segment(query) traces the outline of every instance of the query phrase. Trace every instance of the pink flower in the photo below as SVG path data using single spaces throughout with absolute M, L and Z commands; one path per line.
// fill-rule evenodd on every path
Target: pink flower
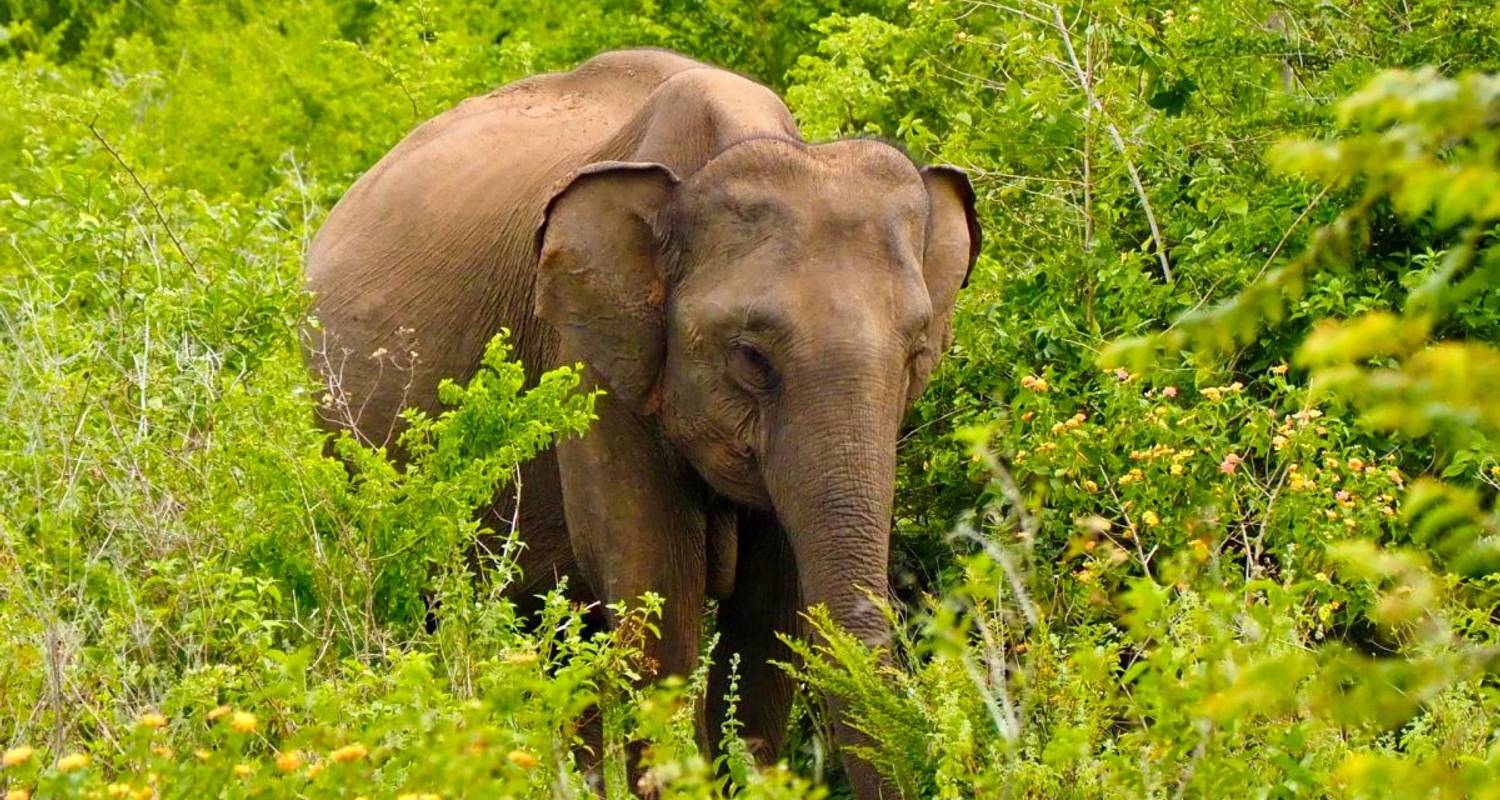
M 1172 398 L 1177 396 L 1178 392 L 1177 388 L 1174 386 L 1167 386 L 1162 389 L 1161 392 L 1164 397 Z
M 1225 474 L 1233 474 L 1236 470 L 1243 459 L 1238 454 L 1231 452 L 1225 456 L 1219 467 L 1220 471 Z
M 1128 382 L 1133 377 L 1129 371 L 1122 367 L 1117 369 L 1114 371 L 1114 375 L 1120 382 Z

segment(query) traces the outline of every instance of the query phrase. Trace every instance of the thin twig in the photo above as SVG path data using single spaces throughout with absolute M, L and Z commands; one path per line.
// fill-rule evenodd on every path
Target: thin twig
M 1093 140 L 1092 111 L 1091 106 L 1086 106 L 1084 115 L 1083 174 L 1084 216 L 1085 225 L 1084 238 L 1084 252 L 1093 252 L 1094 231 L 1092 172 L 1092 148 Z M 1086 83 L 1092 84 L 1094 71 L 1092 39 L 1086 35 L 1085 44 L 1085 55 L 1086 67 L 1084 74 Z
M 201 269 L 196 261 L 188 252 L 163 213 L 150 191 L 134 170 L 96 127 L 93 121 L 89 121 L 87 128 L 93 136 L 125 171 L 145 198 L 175 248 L 198 276 L 202 277 Z
M 1319 204 L 1333 187 L 1332 183 L 1324 185 L 1318 193 L 1303 209 L 1282 235 L 1255 275 L 1245 285 L 1252 285 L 1257 283 L 1273 263 L 1298 227 Z M 1167 328 L 1167 333 L 1176 328 L 1182 320 L 1203 307 L 1226 278 L 1221 276 L 1200 297 L 1193 307 L 1186 312 L 1177 316 Z
M 1129 176 L 1141 202 L 1156 248 L 1164 281 L 1173 283 L 1173 276 L 1164 241 L 1154 212 L 1136 167 L 1130 158 L 1124 140 L 1116 126 L 1107 118 L 1102 104 L 1094 93 L 1088 74 L 1080 63 L 1072 42 L 1071 36 L 1062 15 L 1060 7 L 1052 4 L 1053 25 L 1058 31 L 1075 75 L 1084 93 L 1088 106 L 1098 113 L 1112 141 L 1125 163 Z

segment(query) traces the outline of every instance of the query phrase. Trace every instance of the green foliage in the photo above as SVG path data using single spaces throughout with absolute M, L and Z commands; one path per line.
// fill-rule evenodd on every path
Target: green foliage
M 1498 781 L 1493 683 L 1497 464 L 1492 393 L 1498 300 L 1490 256 L 1494 120 L 1492 77 L 1467 71 L 1494 65 L 1494 18 L 1489 7 L 1412 3 L 1398 11 L 1346 4 L 1001 4 L 914 3 L 910 25 L 831 17 L 818 52 L 801 59 L 789 95 L 811 131 L 896 135 L 923 156 L 964 165 L 976 179 L 988 246 L 960 308 L 954 349 L 904 437 L 900 517 L 912 638 L 898 643 L 899 675 L 831 630 L 823 647 L 804 648 L 803 679 L 848 696 L 885 770 L 913 796 L 1492 796 Z
M 325 434 L 315 417 L 350 411 L 311 379 L 299 355 L 302 250 L 325 212 L 349 183 L 417 123 L 471 94 L 617 46 L 667 46 L 738 69 L 783 91 L 808 136 L 877 135 L 972 174 L 987 245 L 955 319 L 956 343 L 902 435 L 897 517 L 898 637 L 891 654 L 874 654 L 813 612 L 820 640 L 796 643 L 798 685 L 833 690 L 871 740 L 863 753 L 911 797 L 1500 797 L 1495 677 L 1500 304 L 1497 294 L 1497 16 L 1481 2 L 988 3 L 971 0 L 761 0 L 753 3 L 614 0 L 562 7 L 508 0 L 0 3 L 0 487 L 0 745 L 11 749 L 0 788 L 43 796 L 587 796 L 578 719 L 591 706 L 603 715 L 601 785 L 612 798 L 627 794 L 626 742 L 643 740 L 648 782 L 665 798 L 843 796 L 828 759 L 819 693 L 807 691 L 785 766 L 759 769 L 730 729 L 718 764 L 699 752 L 692 726 L 707 674 L 645 690 L 633 688 L 658 599 L 643 597 L 606 633 L 556 590 L 529 621 L 502 595 L 516 579 L 514 530 L 488 530 L 474 516 L 541 447 L 586 429 L 593 403 L 567 368 L 529 385 L 499 338 L 468 385 L 444 385 L 442 414 L 408 416 L 399 464 L 372 443 Z

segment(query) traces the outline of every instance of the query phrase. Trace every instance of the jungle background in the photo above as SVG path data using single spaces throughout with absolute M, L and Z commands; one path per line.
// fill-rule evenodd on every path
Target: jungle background
M 618 0 L 554 4 L 517 0 L 0 0 L 0 742 L 0 785 L 9 797 L 589 797 L 573 756 L 579 714 L 596 705 L 606 720 L 605 793 L 626 797 L 625 742 L 646 740 L 647 781 L 663 798 L 844 796 L 815 690 L 838 691 L 873 739 L 867 756 L 910 797 L 1500 797 L 1495 491 L 1500 487 L 1500 248 L 1500 39 L 1495 6 L 1472 0 L 1202 0 L 1196 4 L 1100 0 Z M 479 377 L 446 393 L 450 412 L 413 424 L 408 466 L 347 440 L 332 458 L 314 416 L 323 395 L 298 356 L 303 248 L 341 192 L 415 125 L 466 97 L 538 71 L 565 69 L 605 48 L 665 46 L 751 75 L 784 95 L 809 139 L 870 134 L 899 143 L 919 159 L 967 168 L 977 189 L 986 247 L 957 311 L 956 343 L 902 433 L 894 570 L 895 668 L 828 628 L 792 668 L 804 690 L 785 763 L 758 769 L 727 730 L 728 754 L 714 764 L 692 744 L 692 707 L 704 676 L 638 691 L 631 686 L 653 608 L 646 597 L 619 634 L 592 633 L 561 595 L 549 598 L 541 622 L 522 620 L 498 592 L 515 576 L 502 552 L 475 574 L 473 509 L 552 439 L 586 430 L 592 406 L 568 370 L 529 388 L 499 341 Z M 441 602 L 441 625 L 427 626 L 427 598 Z

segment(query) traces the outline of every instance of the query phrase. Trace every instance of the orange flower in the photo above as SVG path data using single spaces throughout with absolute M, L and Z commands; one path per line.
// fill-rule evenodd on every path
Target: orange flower
M 523 769 L 529 770 L 535 767 L 538 762 L 535 756 L 523 750 L 513 750 L 507 754 L 507 760 L 512 764 Z
M 304 764 L 304 759 L 301 753 L 295 750 L 290 750 L 279 753 L 275 760 L 277 768 L 284 772 L 291 772 L 300 768 Z
M 207 712 L 206 718 L 211 722 L 215 721 L 231 712 L 233 710 L 227 705 L 221 705 Z
M 58 770 L 64 773 L 69 773 L 82 769 L 88 765 L 90 761 L 90 756 L 83 753 L 72 753 L 60 759 L 57 763 Z
M 4 751 L 3 756 L 0 756 L 0 766 L 7 767 L 11 767 L 18 766 L 27 762 L 33 757 L 35 752 L 34 748 L 23 745 Z
M 336 749 L 329 754 L 329 758 L 336 763 L 344 763 L 364 758 L 368 753 L 367 747 L 361 743 L 356 742 Z

